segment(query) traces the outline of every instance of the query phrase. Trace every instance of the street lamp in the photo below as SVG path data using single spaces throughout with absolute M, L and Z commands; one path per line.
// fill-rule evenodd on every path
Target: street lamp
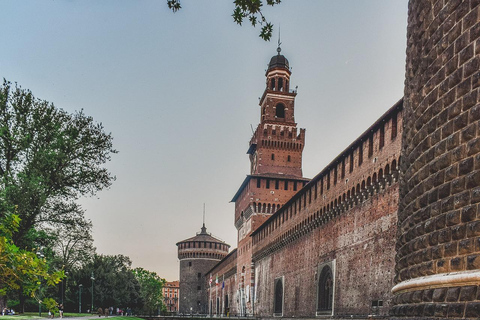
M 94 272 L 92 271 L 91 275 L 92 285 L 91 300 L 92 300 L 91 303 L 91 313 L 93 313 L 94 306 L 93 302 L 94 304 L 94 283 L 95 279 L 94 276 Z
M 82 289 L 83 285 L 81 284 L 79 284 L 79 313 L 81 313 L 81 297 Z

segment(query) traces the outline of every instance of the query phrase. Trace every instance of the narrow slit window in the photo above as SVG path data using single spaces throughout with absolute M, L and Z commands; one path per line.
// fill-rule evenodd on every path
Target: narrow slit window
M 353 173 L 354 163 L 353 151 L 350 155 L 349 168 L 350 166 L 349 170 L 350 174 L 352 171 Z
M 385 139 L 384 127 L 383 125 L 380 129 L 380 135 L 379 144 L 379 148 L 382 149 L 384 145 Z
M 369 138 L 369 143 L 368 156 L 369 158 L 372 157 L 373 153 L 373 145 L 374 147 L 373 140 L 373 136 L 372 134 Z
M 338 174 L 337 170 L 337 166 L 335 166 L 334 171 L 334 185 L 338 184 L 337 183 L 337 178 Z
M 392 118 L 392 122 L 391 137 L 392 140 L 396 138 L 397 134 L 397 114 L 394 114 Z
M 363 142 L 361 142 L 358 148 L 358 165 L 360 166 L 363 162 Z

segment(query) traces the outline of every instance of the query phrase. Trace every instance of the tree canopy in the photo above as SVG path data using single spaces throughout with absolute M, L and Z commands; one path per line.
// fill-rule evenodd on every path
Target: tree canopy
M 152 315 L 161 308 L 163 304 L 162 295 L 162 289 L 166 282 L 166 280 L 161 278 L 154 272 L 149 271 L 142 268 L 136 268 L 132 270 L 135 277 L 140 285 L 140 293 L 143 303 L 143 314 L 147 314 Z
M 6 81 L 0 89 L 0 190 L 4 192 L 4 197 L 0 200 L 16 207 L 16 212 L 21 219 L 18 230 L 13 237 L 15 244 L 22 247 L 33 247 L 32 238 L 29 234 L 36 232 L 38 227 L 43 224 L 72 226 L 84 222 L 83 216 L 79 216 L 80 210 L 75 200 L 84 195 L 93 195 L 100 190 L 108 188 L 115 179 L 103 165 L 110 160 L 111 154 L 118 152 L 113 148 L 111 134 L 105 133 L 102 124 L 94 122 L 93 118 L 85 115 L 82 111 L 71 114 L 57 108 L 51 103 L 35 98 L 32 93 Z
M 12 235 L 18 228 L 21 219 L 15 214 L 4 212 L 3 216 L 0 220 L 0 296 L 6 295 L 8 290 L 15 290 L 22 289 L 23 294 L 34 297 L 41 281 L 43 280 L 50 286 L 57 284 L 65 276 L 62 269 L 50 274 L 47 262 L 45 258 L 37 255 L 36 252 L 22 249 L 15 245 L 12 240 Z
M 82 284 L 87 289 L 91 283 L 91 276 L 93 271 L 94 279 L 94 308 L 100 307 L 107 308 L 111 306 L 137 308 L 141 307 L 143 303 L 140 292 L 140 285 L 135 276 L 131 270 L 131 262 L 128 257 L 121 255 L 101 255 L 95 254 L 91 262 L 78 271 L 77 280 L 77 284 Z

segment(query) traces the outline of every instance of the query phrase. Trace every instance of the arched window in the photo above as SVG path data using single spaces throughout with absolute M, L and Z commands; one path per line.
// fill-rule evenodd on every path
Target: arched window
M 285 118 L 285 107 L 282 103 L 278 103 L 276 106 L 276 115 L 275 113 L 276 118 Z
M 283 91 L 283 78 L 279 78 L 278 81 L 278 91 Z
M 272 77 L 271 82 L 270 89 L 273 90 L 275 90 L 275 79 L 273 78 Z
M 282 316 L 283 314 L 283 280 L 284 279 L 280 278 L 275 280 L 275 284 L 274 303 L 274 315 L 278 316 Z
M 331 313 L 333 304 L 333 275 L 330 266 L 327 265 L 322 268 L 319 279 L 318 284 L 318 293 L 317 312 L 326 313 Z

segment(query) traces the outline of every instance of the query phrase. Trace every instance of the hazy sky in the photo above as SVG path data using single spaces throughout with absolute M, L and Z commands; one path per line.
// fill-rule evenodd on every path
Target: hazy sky
M 257 101 L 264 91 L 266 66 L 276 51 L 279 24 L 281 28 L 282 51 L 292 66 L 291 87 L 299 86 L 295 109 L 298 126 L 307 130 L 303 162 L 304 177 L 313 177 L 365 130 L 403 95 L 406 38 L 407 0 L 340 0 L 284 1 L 278 6 L 265 8 L 264 13 L 276 26 L 272 42 L 265 42 L 258 37 L 259 28 L 237 25 L 232 21 L 233 0 L 182 0 L 183 9 L 174 14 L 167 8 L 166 0 L 0 0 L 0 26 L 2 33 L 0 48 L 0 76 L 31 90 L 35 96 L 53 102 L 56 106 L 71 112 L 82 109 L 113 134 L 115 147 L 119 152 L 107 166 L 118 179 L 109 190 L 102 191 L 94 198 L 82 199 L 87 217 L 93 221 L 95 244 L 99 253 L 128 255 L 136 265 L 154 271 L 168 280 L 178 280 L 178 265 L 176 242 L 195 235 L 202 225 L 203 203 L 206 203 L 206 224 L 208 231 L 235 247 L 237 234 L 234 225 L 234 205 L 230 201 L 249 171 L 248 143 L 261 115 Z

